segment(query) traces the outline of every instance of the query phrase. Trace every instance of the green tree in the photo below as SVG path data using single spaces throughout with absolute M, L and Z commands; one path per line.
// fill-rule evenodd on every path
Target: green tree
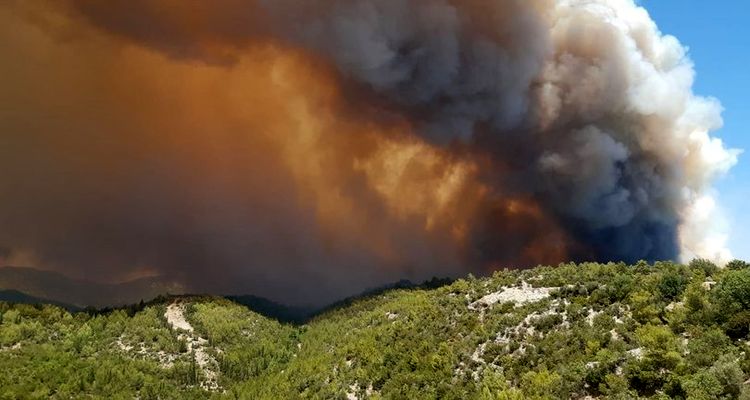
M 668 301 L 674 300 L 682 294 L 688 282 L 687 278 L 678 272 L 674 271 L 670 271 L 665 273 L 659 282 L 658 289 L 664 299 Z
M 746 269 L 750 266 L 747 262 L 740 260 L 735 259 L 735 260 L 730 261 L 726 266 L 727 269 L 732 270 L 739 270 Z
M 719 268 L 712 262 L 706 259 L 694 259 L 689 263 L 689 267 L 694 270 L 700 270 L 704 272 L 705 276 L 712 276 L 718 272 Z
M 716 287 L 712 292 L 717 318 L 723 325 L 728 335 L 734 338 L 741 338 L 746 336 L 750 331 L 750 269 L 728 270 L 721 278 Z

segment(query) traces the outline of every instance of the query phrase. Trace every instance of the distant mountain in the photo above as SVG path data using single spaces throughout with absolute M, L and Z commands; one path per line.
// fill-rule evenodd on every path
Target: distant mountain
M 347 307 L 360 300 L 376 297 L 389 291 L 401 289 L 435 289 L 452 284 L 456 280 L 451 278 L 442 278 L 434 277 L 430 279 L 418 284 L 407 279 L 403 279 L 392 283 L 366 289 L 358 294 L 348 297 L 317 309 L 309 314 L 308 318 Z
M 319 312 L 320 308 L 304 307 L 299 307 L 289 306 L 260 297 L 251 295 L 241 295 L 237 296 L 228 296 L 225 298 L 242 305 L 255 312 L 264 316 L 275 319 L 281 322 L 288 323 L 303 323 L 312 316 Z
M 118 284 L 108 284 L 71 278 L 56 272 L 30 268 L 8 267 L 0 267 L 0 290 L 14 290 L 32 297 L 47 299 L 51 301 L 81 307 L 110 307 L 136 303 L 142 300 L 149 300 L 161 294 L 181 294 L 185 292 L 185 288 L 181 285 L 170 281 L 162 277 L 143 278 Z
M 455 280 L 448 278 L 439 278 L 435 277 L 430 280 L 424 282 L 420 284 L 414 283 L 408 280 L 400 280 L 396 282 L 367 289 L 357 295 L 349 297 L 325 306 L 319 307 L 308 307 L 290 306 L 260 297 L 252 295 L 246 295 L 224 296 L 228 299 L 244 306 L 257 313 L 267 317 L 272 318 L 284 323 L 302 324 L 307 322 L 318 315 L 338 309 L 346 307 L 359 300 L 380 295 L 391 290 L 400 289 L 434 289 L 451 284 Z
M 74 312 L 82 309 L 73 305 L 46 299 L 31 296 L 16 290 L 0 290 L 0 302 L 5 302 L 19 304 L 51 304 L 68 310 Z

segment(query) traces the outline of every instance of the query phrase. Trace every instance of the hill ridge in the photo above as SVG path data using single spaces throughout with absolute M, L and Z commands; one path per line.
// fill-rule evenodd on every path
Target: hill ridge
M 349 301 L 346 305 L 324 311 L 302 325 L 283 323 L 263 316 L 225 298 L 206 296 L 168 296 L 135 308 L 72 315 L 54 306 L 0 305 L 0 368 L 7 372 L 0 377 L 0 395 L 12 398 L 33 392 L 41 396 L 77 397 L 202 398 L 321 398 L 344 399 L 386 398 L 443 399 L 750 398 L 750 343 L 750 301 L 750 266 L 737 261 L 724 270 L 700 259 L 687 266 L 673 263 L 640 264 L 568 264 L 524 270 L 501 270 L 486 278 L 467 277 L 436 288 L 395 288 Z M 181 330 L 169 312 L 179 306 L 179 317 L 193 329 Z

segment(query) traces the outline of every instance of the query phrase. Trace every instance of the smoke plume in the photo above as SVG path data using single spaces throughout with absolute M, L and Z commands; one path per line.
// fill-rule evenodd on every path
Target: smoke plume
M 78 276 L 111 281 L 139 275 L 171 275 L 198 291 L 257 294 L 290 302 L 319 304 L 400 278 L 421 279 L 572 260 L 627 261 L 707 257 L 721 261 L 729 257 L 722 234 L 712 225 L 717 219 L 711 183 L 734 164 L 739 153 L 709 134 L 722 125 L 719 102 L 692 94 L 694 69 L 678 39 L 661 33 L 646 11 L 631 0 L 217 0 L 209 2 L 174 0 L 110 0 L 10 1 L 0 6 L 0 247 L 7 264 L 15 259 Z

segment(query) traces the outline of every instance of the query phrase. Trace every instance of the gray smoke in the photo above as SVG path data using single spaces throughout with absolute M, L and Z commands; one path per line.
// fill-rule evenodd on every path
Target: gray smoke
M 323 55 L 334 63 L 343 76 L 383 97 L 395 108 L 414 116 L 426 138 L 442 144 L 457 140 L 469 143 L 476 151 L 491 153 L 498 164 L 512 166 L 512 174 L 495 183 L 505 190 L 520 191 L 541 200 L 581 242 L 592 246 L 595 260 L 677 259 L 681 252 L 694 255 L 702 245 L 680 240 L 679 227 L 688 223 L 688 211 L 706 191 L 715 175 L 733 164 L 738 153 L 722 149 L 707 134 L 720 126 L 720 107 L 713 100 L 696 97 L 690 92 L 694 73 L 682 47 L 673 37 L 661 34 L 645 10 L 626 0 L 456 1 L 443 0 L 317 1 L 314 6 L 300 7 L 297 1 L 265 1 L 261 4 L 275 17 L 276 35 Z M 715 258 L 724 250 L 715 249 L 705 257 Z

